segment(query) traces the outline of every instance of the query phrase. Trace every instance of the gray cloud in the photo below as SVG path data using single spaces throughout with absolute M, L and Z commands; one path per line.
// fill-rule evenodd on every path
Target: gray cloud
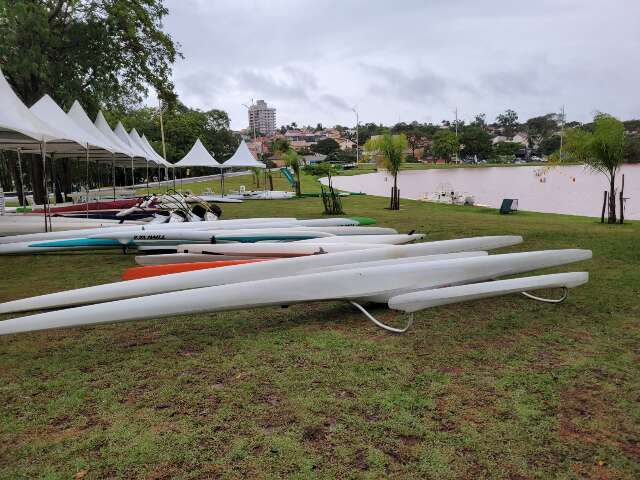
M 241 105 L 251 98 L 263 98 L 278 109 L 278 123 L 330 124 L 353 124 L 351 105 L 357 104 L 362 121 L 390 123 L 401 117 L 403 121 L 450 118 L 455 107 L 469 120 L 475 113 L 486 112 L 488 119 L 507 108 L 514 108 L 522 118 L 542 114 L 566 104 L 569 117 L 585 121 L 596 108 L 626 118 L 640 116 L 637 83 L 640 73 L 640 63 L 632 61 L 640 50 L 640 3 L 636 0 L 609 0 L 605 8 L 600 0 L 538 0 L 526 8 L 516 8 L 511 0 L 456 0 L 407 0 L 397 4 L 381 0 L 314 1 L 276 0 L 271 2 L 204 0 L 166 0 L 170 11 L 165 23 L 173 38 L 181 43 L 185 59 L 178 62 L 173 70 L 176 87 L 183 100 L 200 108 L 223 108 L 229 112 L 234 129 L 246 126 L 246 110 Z

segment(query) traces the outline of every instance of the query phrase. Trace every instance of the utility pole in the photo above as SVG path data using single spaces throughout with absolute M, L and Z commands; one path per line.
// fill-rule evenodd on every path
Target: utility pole
M 455 114 L 455 131 L 456 141 L 458 141 L 458 108 L 456 107 L 454 112 Z M 458 151 L 456 151 L 456 163 L 460 162 L 459 161 L 458 155 Z
M 559 161 L 562 162 L 563 137 L 564 133 L 565 117 L 565 106 L 563 105 L 562 104 L 561 109 L 560 117 L 561 127 L 560 143 L 559 156 Z
M 356 163 L 359 163 L 359 114 L 356 108 L 356 106 L 355 105 L 352 109 L 356 116 Z
M 159 115 L 161 135 L 162 148 L 163 152 L 163 158 L 166 162 L 167 159 L 166 154 L 166 149 L 164 132 L 163 121 L 163 106 L 162 101 L 163 100 L 159 99 Z M 175 168 L 173 168 L 173 186 L 175 191 Z M 167 172 L 168 174 L 168 169 Z

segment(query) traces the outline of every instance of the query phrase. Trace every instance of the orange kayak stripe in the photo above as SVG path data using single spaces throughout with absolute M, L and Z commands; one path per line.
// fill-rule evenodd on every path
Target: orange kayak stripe
M 129 280 L 145 278 L 183 272 L 205 269 L 246 264 L 269 260 L 267 259 L 255 258 L 257 259 L 225 260 L 202 262 L 169 264 L 134 267 L 127 269 L 122 276 L 122 280 Z

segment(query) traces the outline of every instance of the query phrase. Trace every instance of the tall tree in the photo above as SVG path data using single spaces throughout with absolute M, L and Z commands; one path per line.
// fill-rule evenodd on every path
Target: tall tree
M 496 121 L 502 130 L 504 136 L 511 138 L 516 132 L 518 125 L 518 114 L 514 110 L 508 109 L 503 113 L 498 115 Z
M 404 153 L 407 147 L 407 140 L 404 134 L 394 135 L 388 133 L 371 138 L 365 143 L 365 151 L 372 156 L 387 169 L 394 179 L 393 187 L 391 192 L 390 207 L 391 210 L 399 210 L 400 206 L 399 195 L 399 191 L 397 185 L 397 178 L 401 165 L 404 160 Z
M 542 141 L 555 133 L 558 129 L 557 114 L 553 113 L 550 113 L 545 115 L 531 118 L 526 121 L 526 127 L 529 140 L 529 146 L 531 147 L 539 145 Z
M 295 187 L 297 196 L 301 196 L 300 168 L 300 157 L 298 153 L 293 149 L 289 149 L 281 155 L 287 165 L 292 169 L 296 178 Z
M 441 129 L 434 135 L 433 140 L 432 152 L 436 157 L 446 159 L 444 160 L 450 161 L 453 156 L 459 151 L 459 143 L 455 133 L 447 129 Z
M 332 154 L 340 149 L 340 146 L 336 140 L 332 138 L 329 138 L 321 140 L 311 147 L 311 150 L 314 152 L 326 155 Z
M 460 137 L 460 142 L 464 147 L 464 154 L 472 156 L 476 155 L 482 158 L 487 158 L 490 154 L 492 149 L 491 136 L 483 128 L 476 124 L 472 124 L 464 129 Z
M 583 128 L 570 129 L 566 133 L 566 150 L 570 158 L 579 161 L 592 170 L 604 174 L 609 182 L 608 207 L 608 223 L 616 223 L 616 190 L 615 183 L 617 174 L 624 160 L 625 137 L 624 126 L 620 121 L 609 115 L 601 113 L 594 117 L 593 130 L 589 131 Z
M 170 79 L 172 62 L 180 55 L 170 36 L 162 31 L 162 19 L 168 12 L 161 0 L 2 0 L 0 4 L 0 63 L 9 82 L 28 107 L 48 93 L 64 108 L 69 108 L 74 100 L 78 99 L 92 116 L 101 106 L 130 105 L 139 102 L 147 93 L 150 85 L 165 102 L 175 100 L 175 93 Z M 40 160 L 32 159 L 31 172 L 35 201 L 44 201 L 44 189 L 42 185 L 42 166 L 36 164 Z

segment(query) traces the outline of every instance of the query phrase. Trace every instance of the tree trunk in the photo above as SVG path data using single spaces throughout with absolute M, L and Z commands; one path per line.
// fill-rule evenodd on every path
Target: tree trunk
M 399 195 L 399 191 L 397 185 L 397 172 L 394 176 L 394 184 L 392 188 L 390 206 L 390 210 L 399 210 L 400 206 Z
M 300 197 L 301 196 L 301 192 L 300 175 L 299 171 L 300 170 L 296 171 L 296 196 Z
M 41 205 L 45 203 L 45 194 L 43 170 L 43 162 L 40 154 L 32 154 L 30 161 L 30 173 L 31 185 L 33 193 L 33 199 L 34 203 Z
M 604 223 L 605 214 L 607 203 L 608 192 L 605 189 L 603 197 L 603 201 L 601 217 L 601 223 Z
M 619 202 L 620 212 L 619 223 L 622 224 L 624 223 L 624 173 L 622 176 L 621 189 L 619 195 Z
M 615 182 L 615 177 L 612 176 L 610 183 L 609 202 L 608 223 L 613 224 L 617 223 L 616 208 Z

